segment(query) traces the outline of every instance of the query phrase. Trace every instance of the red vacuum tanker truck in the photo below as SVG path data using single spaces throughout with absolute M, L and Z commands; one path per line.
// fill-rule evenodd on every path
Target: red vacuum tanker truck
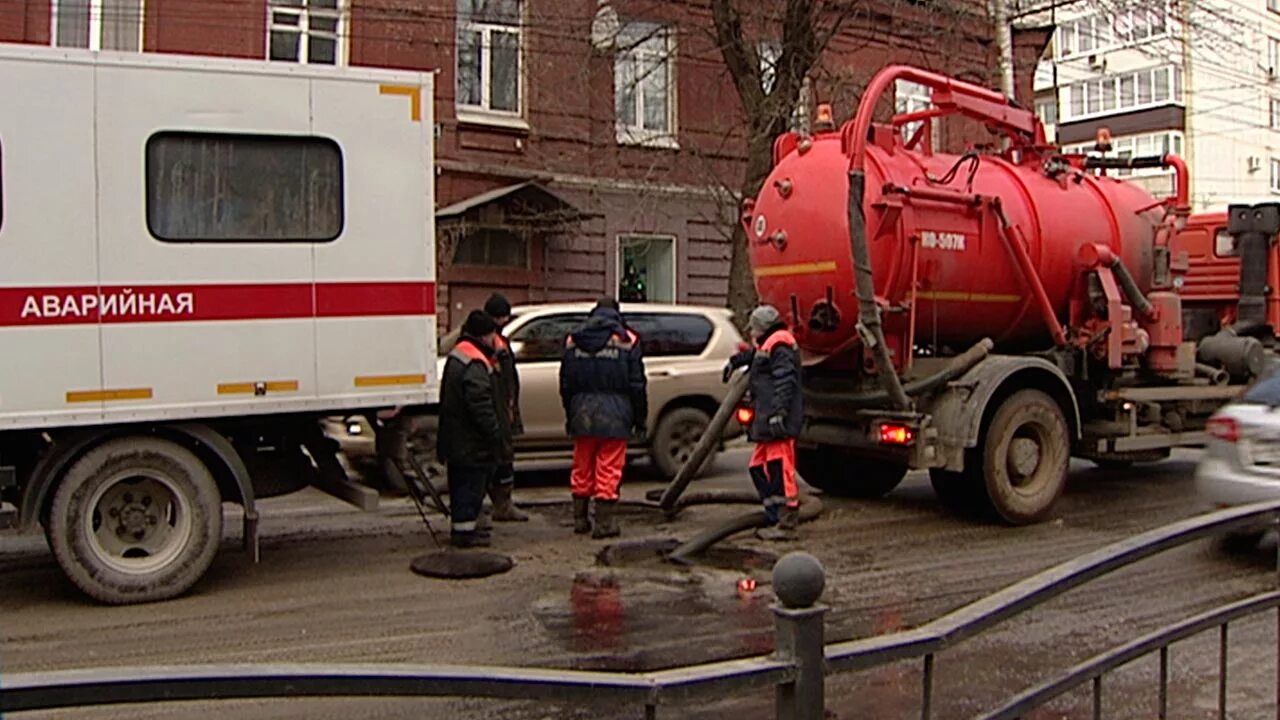
M 1194 322 L 1181 294 L 1190 267 L 1178 237 L 1189 215 L 1187 168 L 1177 155 L 1129 158 L 1066 155 L 1047 142 L 1037 117 L 994 91 L 920 69 L 896 65 L 882 70 L 871 82 L 854 117 L 840 127 L 805 135 L 788 133 L 775 141 L 773 167 L 758 197 L 745 200 L 741 209 L 758 293 L 791 323 L 805 358 L 806 425 L 798 454 L 799 471 L 810 483 L 836 495 L 879 496 L 894 488 L 909 469 L 928 469 L 938 497 L 952 506 L 982 509 L 1011 524 L 1045 519 L 1062 491 L 1072 455 L 1112 467 L 1162 459 L 1175 447 L 1202 444 L 1208 415 L 1268 368 L 1275 334 L 1268 325 L 1265 262 L 1260 282 L 1249 261 L 1280 229 L 1280 206 L 1231 207 L 1226 224 L 1241 257 L 1231 311 L 1212 323 Z M 933 151 L 931 125 L 946 116 L 970 117 L 1003 136 L 999 149 L 952 154 Z M 931 88 L 932 107 L 875 123 L 873 113 L 898 79 Z M 1167 166 L 1175 171 L 1175 194 L 1157 199 L 1135 185 L 1107 175 L 1107 170 Z

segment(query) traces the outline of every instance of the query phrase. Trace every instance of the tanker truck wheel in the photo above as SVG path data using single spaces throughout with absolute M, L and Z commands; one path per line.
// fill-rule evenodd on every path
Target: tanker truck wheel
M 110 605 L 165 600 L 185 592 L 206 572 L 218 548 L 222 529 L 221 494 L 208 468 L 190 451 L 170 441 L 152 437 L 132 437 L 112 440 L 88 452 L 72 465 L 59 484 L 51 506 L 47 535 L 57 561 L 70 580 L 89 596 Z
M 814 448 L 797 448 L 797 470 L 805 482 L 833 496 L 870 499 L 882 497 L 897 487 L 905 476 L 907 469 L 905 465 L 887 461 L 856 456 L 838 447 L 825 445 Z
M 1045 519 L 1064 488 L 1070 456 L 1069 430 L 1061 409 L 1051 397 L 1039 390 L 1025 389 L 1014 393 L 1004 400 L 990 420 L 980 446 L 981 456 L 967 470 L 980 472 L 989 510 L 1000 520 L 1013 525 L 1031 524 Z

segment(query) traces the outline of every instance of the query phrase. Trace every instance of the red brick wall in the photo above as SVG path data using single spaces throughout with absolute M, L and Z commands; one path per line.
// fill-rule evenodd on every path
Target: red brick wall
M 50 40 L 51 8 L 48 0 L 7 0 L 0 3 L 0 42 L 48 44 Z
M 266 59 L 267 18 L 264 0 L 148 0 L 145 4 L 144 45 L 146 51 L 155 52 Z

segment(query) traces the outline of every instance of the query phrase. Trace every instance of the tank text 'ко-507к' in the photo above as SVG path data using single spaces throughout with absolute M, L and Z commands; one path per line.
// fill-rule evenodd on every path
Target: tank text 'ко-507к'
M 832 493 L 874 496 L 893 490 L 909 468 L 928 469 L 937 494 L 948 504 L 984 510 L 1011 524 L 1043 520 L 1062 491 L 1071 455 L 1114 467 L 1165 458 L 1173 447 L 1202 443 L 1207 416 L 1265 369 L 1274 335 L 1260 309 L 1265 283 L 1248 284 L 1231 300 L 1230 324 L 1185 324 L 1180 288 L 1190 267 L 1178 235 L 1189 214 L 1187 168 L 1178 156 L 1120 158 L 1063 154 L 1046 140 L 1039 120 L 997 92 L 917 68 L 893 65 L 873 78 L 853 119 L 809 136 L 790 133 L 776 139 L 773 167 L 758 197 L 744 201 L 742 215 L 759 295 L 784 313 L 806 355 L 807 420 L 798 461 L 806 480 Z M 956 155 L 933 151 L 934 127 L 945 118 L 948 123 L 975 121 L 1002 135 L 1002 147 Z M 898 80 L 919 83 L 932 91 L 932 107 L 877 123 L 872 115 Z M 1174 171 L 1173 195 L 1158 200 L 1138 186 L 1106 175 L 1109 169 L 1167 167 Z M 1277 231 L 1275 207 L 1232 207 L 1232 231 L 1241 237 Z

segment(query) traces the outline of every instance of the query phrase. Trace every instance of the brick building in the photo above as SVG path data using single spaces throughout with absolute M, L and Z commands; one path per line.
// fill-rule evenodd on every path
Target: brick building
M 11 0 L 0 5 L 0 41 L 113 50 L 229 56 L 273 61 L 360 65 L 437 71 L 437 207 L 441 321 L 477 304 L 496 288 L 517 301 L 577 299 L 609 292 L 646 300 L 722 304 L 726 292 L 733 196 L 744 171 L 743 121 L 739 102 L 714 40 L 708 0 L 69 0 Z M 821 66 L 813 72 L 808 99 L 835 100 L 839 115 L 848 115 L 861 84 L 888 61 L 948 69 L 986 84 L 996 77 L 989 29 L 979 3 L 874 1 L 832 41 Z M 1030 98 L 1030 71 L 1047 38 L 1046 33 L 1021 31 L 1016 37 L 1021 96 Z M 942 143 L 953 147 L 973 138 L 972 131 L 942 127 Z M 903 107 L 919 100 L 903 86 L 896 101 Z M 777 55 L 771 44 L 761 43 L 762 62 Z M 950 7 L 942 19 L 933 5 Z

